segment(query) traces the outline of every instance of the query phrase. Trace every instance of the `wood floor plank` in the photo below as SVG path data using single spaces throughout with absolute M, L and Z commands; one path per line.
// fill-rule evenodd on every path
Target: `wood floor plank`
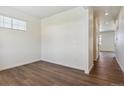
M 72 86 L 76 85 L 79 86 L 86 85 L 84 86 L 99 85 L 124 85 L 124 75 L 116 61 L 113 54 L 111 53 L 102 52 L 100 57 L 99 61 L 95 63 L 94 67 L 89 75 L 85 74 L 84 71 L 71 68 L 70 68 L 63 66 L 46 62 L 42 61 L 36 62 L 29 64 L 21 66 L 6 70 L 2 71 L 0 71 L 0 85 L 7 86 L 7 85 L 18 86 L 55 86 L 57 85 L 62 86 L 66 85 L 68 86 Z
M 112 52 L 100 52 L 100 58 L 97 63 L 96 61 L 94 65 L 94 66 L 90 74 L 90 76 L 93 76 L 100 79 L 103 79 L 111 83 L 112 84 L 117 85 L 115 84 L 120 85 L 124 85 L 124 73 L 122 71 L 115 58 L 115 54 Z

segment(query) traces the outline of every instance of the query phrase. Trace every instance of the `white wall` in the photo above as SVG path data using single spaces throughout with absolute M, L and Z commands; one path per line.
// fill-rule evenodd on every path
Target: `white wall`
M 40 60 L 41 56 L 41 40 L 40 23 L 39 19 L 37 19 L 28 15 L 25 14 L 9 8 L 5 7 L 0 7 L 0 14 L 17 18 L 28 21 L 27 22 L 27 31 L 23 32 L 25 31 L 14 30 L 8 29 L 1 29 L 0 27 L 0 70 L 1 70 L 12 67 L 29 63 L 35 61 Z
M 115 30 L 115 26 L 114 23 L 115 25 L 114 20 L 110 21 L 109 20 L 109 24 L 105 24 L 105 22 L 101 22 L 100 24 L 100 28 L 99 26 L 100 29 L 100 32 L 111 31 Z
M 102 41 L 100 47 L 100 51 L 115 51 L 115 40 L 114 42 L 115 38 L 115 32 L 113 31 L 107 31 L 109 32 L 106 31 L 104 32 L 100 32 L 100 34 L 102 37 Z
M 124 7 L 122 7 L 122 8 L 119 15 L 118 20 L 118 24 L 116 25 L 118 25 L 116 33 L 116 57 L 119 64 L 123 71 L 124 71 Z
M 92 39 L 90 38 L 89 40 L 89 35 L 92 35 L 89 33 L 89 29 L 92 30 L 89 26 L 90 19 L 89 18 L 89 10 L 82 7 L 78 7 L 52 16 L 46 18 L 41 21 L 38 19 L 15 10 L 11 8 L 5 7 L 0 7 L 0 14 L 21 19 L 27 21 L 27 32 L 23 31 L 8 29 L 0 28 L 0 70 L 1 70 L 21 65 L 36 61 L 41 59 L 50 62 L 58 64 L 75 68 L 83 70 L 87 73 L 89 72 L 89 68 L 92 62 L 91 60 L 92 60 L 90 56 L 92 53 L 88 50 L 91 49 L 88 45 L 93 43 L 89 41 Z
M 89 44 L 88 34 L 89 36 L 89 29 L 88 25 L 89 19 L 88 9 L 84 9 L 83 7 L 78 7 L 55 15 L 44 19 L 41 21 L 42 29 L 42 34 L 41 32 L 42 37 L 41 41 L 42 43 L 41 52 L 42 52 L 41 56 L 42 58 L 40 59 L 50 62 L 67 66 L 83 70 L 88 71 L 88 66 L 89 58 L 88 54 L 89 50 L 88 44 Z

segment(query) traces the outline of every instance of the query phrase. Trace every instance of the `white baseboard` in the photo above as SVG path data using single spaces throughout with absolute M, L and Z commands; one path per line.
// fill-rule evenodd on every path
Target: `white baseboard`
M 100 50 L 100 52 L 115 52 L 115 50 Z
M 85 71 L 86 74 L 90 74 L 91 71 L 94 65 L 93 63 L 87 71 Z
M 80 68 L 72 66 L 61 64 L 54 61 L 54 62 L 50 60 L 48 60 L 41 58 L 41 61 L 44 61 L 50 63 L 59 65 L 64 66 L 70 68 L 76 69 L 79 70 L 84 71 L 84 69 L 80 69 Z
M 16 67 L 17 67 L 28 64 L 33 63 L 41 60 L 39 59 L 35 59 L 37 60 L 33 60 L 25 62 L 21 62 L 17 64 L 12 65 L 8 64 L 10 65 L 0 66 L 0 71 L 10 69 Z
M 116 60 L 120 67 L 123 72 L 124 72 L 124 68 L 121 64 L 118 58 L 115 56 Z

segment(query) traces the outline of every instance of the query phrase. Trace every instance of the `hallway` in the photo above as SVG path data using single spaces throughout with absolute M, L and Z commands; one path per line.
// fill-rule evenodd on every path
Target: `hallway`
M 90 74 L 90 76 L 91 76 L 101 79 L 105 80 L 109 82 L 113 85 L 124 85 L 124 74 L 120 68 L 114 56 L 115 56 L 113 52 L 100 52 L 100 54 L 99 61 L 94 63 L 94 66 Z

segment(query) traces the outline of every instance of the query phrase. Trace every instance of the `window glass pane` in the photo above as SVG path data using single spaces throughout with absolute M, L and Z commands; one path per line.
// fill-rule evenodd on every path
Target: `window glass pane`
M 13 19 L 13 29 L 26 30 L 26 22 L 24 21 L 19 20 L 15 19 Z
M 9 17 L 5 17 L 4 15 L 4 23 L 11 23 L 11 18 Z
M 19 24 L 19 20 L 15 19 L 13 19 L 13 25 L 18 25 Z
M 11 28 L 11 18 L 9 17 L 5 17 L 5 15 L 3 20 L 4 20 L 3 24 L 4 22 L 4 27 L 9 28 Z
M 26 30 L 25 26 L 19 26 L 19 29 L 22 30 Z
M 18 25 L 13 25 L 13 29 L 18 29 L 19 30 L 20 29 Z
M 3 16 L 0 16 L 0 27 L 3 27 Z
M 7 28 L 11 28 L 11 24 L 9 23 L 4 23 L 4 27 Z

